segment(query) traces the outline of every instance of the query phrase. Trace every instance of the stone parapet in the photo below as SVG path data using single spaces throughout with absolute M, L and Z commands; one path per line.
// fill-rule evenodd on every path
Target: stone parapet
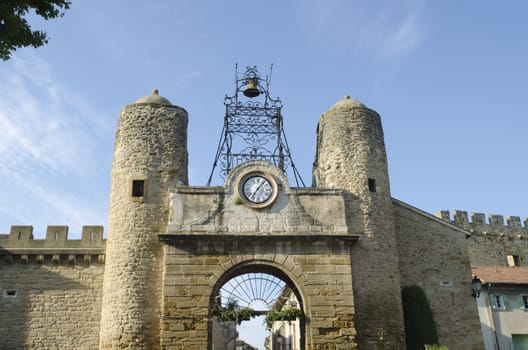
M 83 226 L 82 231 L 81 239 L 68 239 L 68 226 L 47 226 L 46 239 L 33 239 L 33 226 L 12 226 L 6 240 L 5 238 L 0 241 L 0 261 L 7 263 L 46 263 L 50 262 L 55 263 L 67 262 L 71 264 L 77 264 L 81 263 L 86 264 L 96 263 L 103 264 L 105 260 L 106 242 L 103 238 L 104 226 Z
M 505 220 L 503 215 L 489 214 L 486 220 L 486 215 L 482 213 L 472 213 L 469 216 L 467 211 L 454 210 L 452 214 L 449 210 L 441 210 L 434 215 L 440 218 L 466 230 L 476 235 L 506 237 L 510 237 L 516 239 L 528 239 L 528 219 L 521 220 L 520 216 L 507 216 Z
M 528 218 L 521 222 L 521 218 L 517 216 L 508 216 L 505 221 L 503 215 L 489 215 L 487 219 L 485 215 L 481 213 L 472 213 L 469 217 L 467 211 L 455 210 L 452 216 L 449 211 L 446 210 L 436 213 L 436 216 L 468 231 L 472 235 L 468 241 L 468 250 L 472 266 L 528 266 Z
M 207 233 L 215 235 L 222 233 L 241 234 L 252 233 L 272 235 L 285 235 L 298 233 L 315 235 L 323 233 L 329 235 L 338 235 L 352 233 L 345 219 L 343 195 L 341 190 L 329 189 L 292 189 L 285 197 L 282 210 L 255 211 L 238 202 L 222 187 L 179 187 L 171 194 L 171 208 L 167 233 Z M 352 228 L 353 233 L 359 233 L 359 227 Z

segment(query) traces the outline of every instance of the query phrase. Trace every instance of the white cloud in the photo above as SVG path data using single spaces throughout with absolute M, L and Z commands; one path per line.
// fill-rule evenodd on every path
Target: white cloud
M 400 56 L 408 54 L 418 48 L 425 38 L 425 30 L 421 21 L 421 16 L 423 13 L 425 1 L 412 1 L 410 6 L 408 6 L 402 14 L 398 14 L 393 10 L 383 14 L 381 18 L 385 19 L 380 25 L 379 35 L 380 39 L 377 48 L 377 52 L 381 58 L 390 58 L 396 56 Z M 394 13 L 396 18 L 394 21 L 389 20 Z
M 4 92 L 0 97 L 0 128 L 3 133 L 0 143 L 0 158 L 12 165 L 20 165 L 27 162 L 35 162 L 56 171 L 64 170 L 81 172 L 85 165 L 84 161 L 88 154 L 86 145 L 91 142 L 92 134 L 99 133 L 98 129 L 102 128 L 97 118 L 90 121 L 89 111 L 76 108 L 80 98 L 75 98 L 72 106 L 71 94 L 54 82 L 49 69 L 42 61 L 33 56 L 17 57 L 13 58 L 12 69 L 5 69 L 0 72 L 0 91 Z
M 332 49 L 336 51 L 342 50 L 351 52 L 355 54 L 364 53 L 380 59 L 390 59 L 407 55 L 413 52 L 418 48 L 425 38 L 426 34 L 426 28 L 422 20 L 426 2 L 421 0 L 409 0 L 402 2 L 373 2 L 333 1 L 329 3 L 315 0 L 309 1 L 302 0 L 297 3 L 303 26 L 316 40 L 324 45 L 332 45 Z
M 98 203 L 101 191 L 93 192 L 92 188 L 96 186 L 98 173 L 101 169 L 101 149 L 110 148 L 114 130 L 98 116 L 80 96 L 60 85 L 54 78 L 52 68 L 46 63 L 29 52 L 23 55 L 18 54 L 0 67 L 0 127 L 2 133 L 0 140 L 0 157 L 2 164 L 0 168 L 0 231 L 4 231 L 7 226 L 20 223 L 41 226 L 49 224 L 71 224 L 79 227 L 83 224 L 105 224 L 107 198 L 102 204 Z M 106 177 L 108 172 L 103 170 Z
M 198 70 L 194 70 L 181 66 L 180 65 L 181 74 L 179 74 L 178 81 L 180 84 L 185 85 L 189 84 L 192 81 L 203 76 L 204 75 L 203 71 Z
M 22 197 L 19 199 L 22 201 L 41 203 L 45 204 L 45 210 L 54 213 L 52 221 L 59 218 L 68 222 L 73 225 L 72 229 L 79 231 L 82 225 L 97 224 L 104 224 L 100 221 L 105 217 L 99 213 L 80 201 L 73 193 L 66 193 L 59 191 L 51 191 L 45 188 L 31 177 L 26 176 L 17 171 L 9 170 L 4 170 L 3 174 L 9 176 L 11 184 L 28 192 L 31 196 L 30 198 Z M 48 222 L 45 224 L 61 224 L 54 222 Z M 36 214 L 37 218 L 40 215 Z

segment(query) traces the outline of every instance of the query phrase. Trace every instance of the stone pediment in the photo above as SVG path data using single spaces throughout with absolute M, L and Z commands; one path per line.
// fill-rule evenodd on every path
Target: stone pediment
M 195 233 L 226 234 L 255 234 L 282 235 L 286 234 L 343 235 L 349 232 L 346 219 L 343 191 L 336 189 L 306 188 L 291 188 L 285 175 L 279 168 L 265 161 L 251 161 L 240 165 L 231 171 L 223 186 L 211 187 L 196 187 L 188 186 L 175 188 L 171 193 L 171 202 L 167 234 Z M 250 202 L 252 195 L 244 192 L 252 192 L 245 180 L 254 174 L 270 179 L 269 203 L 264 202 L 264 206 Z M 259 186 L 254 186 L 253 190 L 259 190 Z

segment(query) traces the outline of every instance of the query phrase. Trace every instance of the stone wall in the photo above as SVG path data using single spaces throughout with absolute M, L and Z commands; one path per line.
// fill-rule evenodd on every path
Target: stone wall
M 9 238 L 0 241 L 0 349 L 71 349 L 98 350 L 105 243 L 102 239 L 102 226 L 84 226 L 81 240 L 67 240 L 68 227 L 64 226 L 48 226 L 45 240 L 32 240 L 32 226 L 12 226 Z
M 505 221 L 503 215 L 489 215 L 487 221 L 484 213 L 472 213 L 469 221 L 467 211 L 454 211 L 452 220 L 450 211 L 441 211 L 435 215 L 472 233 L 471 237 L 468 241 L 468 249 L 472 266 L 508 266 L 508 255 L 518 257 L 519 266 L 528 267 L 528 218 L 521 222 L 521 218 L 517 216 L 508 216 Z
M 469 259 L 467 252 L 467 237 L 468 233 L 431 215 L 414 208 L 404 203 L 394 200 L 396 230 L 398 237 L 400 272 L 402 287 L 416 285 L 424 289 L 433 312 L 438 334 L 439 342 L 451 349 L 479 350 L 483 348 L 483 343 L 478 315 L 477 306 L 474 299 L 471 295 L 471 271 Z

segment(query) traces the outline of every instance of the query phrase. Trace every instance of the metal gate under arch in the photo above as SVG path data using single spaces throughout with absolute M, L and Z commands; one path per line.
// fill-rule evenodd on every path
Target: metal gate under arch
M 246 318 L 262 316 L 266 323 L 267 336 L 265 340 L 267 344 L 266 349 L 285 348 L 295 350 L 305 350 L 305 322 L 302 298 L 296 285 L 280 268 L 271 266 L 267 262 L 250 261 L 234 267 L 225 272 L 218 281 L 213 289 L 210 305 L 209 341 L 208 348 L 216 350 L 235 348 L 223 346 L 238 335 L 237 325 L 245 321 L 250 321 Z M 245 320 L 237 319 L 237 315 L 245 312 Z M 278 344 L 282 344 L 279 348 Z

